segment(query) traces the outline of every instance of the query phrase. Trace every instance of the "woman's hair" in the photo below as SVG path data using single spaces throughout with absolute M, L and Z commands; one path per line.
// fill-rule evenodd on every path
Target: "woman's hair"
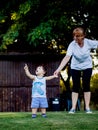
M 79 32 L 82 31 L 85 36 L 86 34 L 84 28 L 80 27 L 78 27 L 74 29 L 73 32 L 73 37 L 74 35 L 74 34 Z

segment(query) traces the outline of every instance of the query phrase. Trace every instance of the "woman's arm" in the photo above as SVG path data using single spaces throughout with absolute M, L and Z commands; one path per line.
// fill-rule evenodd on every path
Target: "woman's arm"
M 71 57 L 71 56 L 66 55 L 62 60 L 59 66 L 55 72 L 54 71 L 54 75 L 58 75 L 59 73 L 69 61 Z

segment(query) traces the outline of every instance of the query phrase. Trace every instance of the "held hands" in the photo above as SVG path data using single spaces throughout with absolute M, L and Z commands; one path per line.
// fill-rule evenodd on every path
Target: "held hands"
M 58 75 L 54 74 L 52 75 L 56 78 L 58 78 Z
M 57 69 L 54 73 L 54 76 L 57 77 L 58 77 L 59 73 L 59 71 Z

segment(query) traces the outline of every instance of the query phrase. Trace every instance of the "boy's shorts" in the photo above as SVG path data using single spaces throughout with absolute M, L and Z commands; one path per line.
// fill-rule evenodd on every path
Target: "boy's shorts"
M 37 97 L 35 98 L 36 97 L 32 98 L 31 107 L 32 108 L 48 108 L 48 103 L 47 98 L 41 98 Z

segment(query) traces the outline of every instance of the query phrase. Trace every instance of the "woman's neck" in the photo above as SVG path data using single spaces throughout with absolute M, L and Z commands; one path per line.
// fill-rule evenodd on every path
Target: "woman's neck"
M 84 46 L 84 42 L 82 40 L 81 42 L 77 44 L 81 47 L 83 47 Z

